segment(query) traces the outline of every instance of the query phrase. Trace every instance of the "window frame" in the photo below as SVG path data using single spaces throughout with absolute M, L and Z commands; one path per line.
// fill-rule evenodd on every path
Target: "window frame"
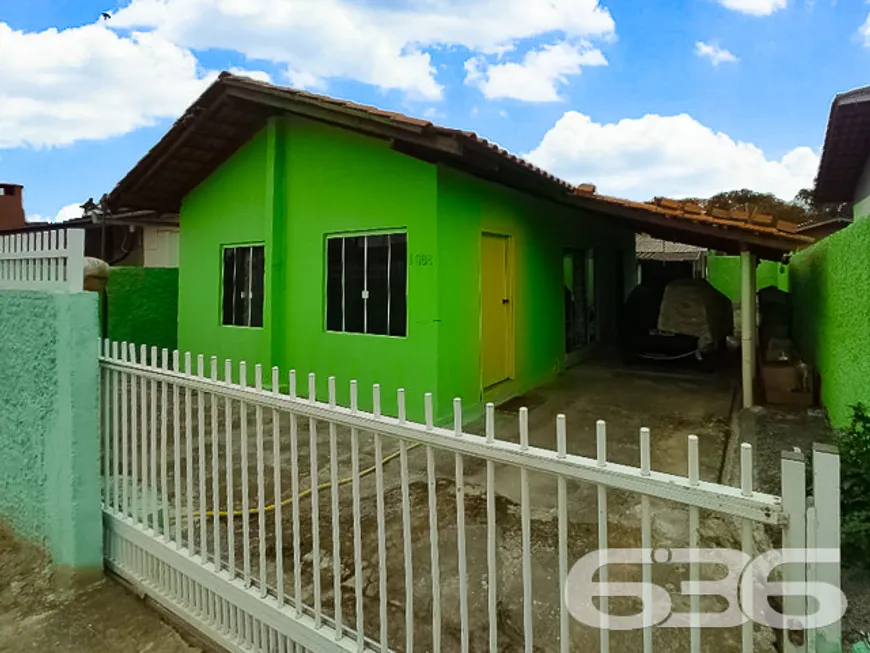
M 323 250 L 323 328 L 326 333 L 399 339 L 407 339 L 410 324 L 408 306 L 411 260 L 408 231 L 406 227 L 396 227 L 365 230 L 356 230 L 324 233 Z M 365 238 L 381 236 L 391 237 L 395 235 L 405 235 L 405 282 L 404 286 L 405 310 L 403 335 L 393 335 L 389 333 L 391 304 L 390 267 L 392 252 L 392 247 L 388 247 L 387 264 L 387 333 L 368 333 L 368 243 L 366 239 L 363 259 L 363 331 L 346 331 L 345 279 L 345 246 L 342 247 L 341 313 L 342 325 L 341 330 L 330 329 L 328 325 L 329 297 L 329 241 L 334 240 L 344 241 L 353 238 Z
M 266 246 L 264 241 L 252 241 L 248 242 L 228 243 L 220 245 L 219 259 L 220 269 L 219 292 L 220 300 L 218 308 L 219 313 L 218 317 L 219 325 L 224 328 L 253 329 L 265 329 L 266 303 Z M 234 250 L 243 249 L 250 249 L 249 264 L 249 278 L 248 291 L 251 296 L 253 295 L 253 252 L 254 248 L 262 248 L 263 252 L 262 308 L 261 325 L 252 325 L 252 303 L 249 297 L 248 316 L 247 324 L 224 323 L 224 317 L 225 259 L 226 251 L 230 249 Z

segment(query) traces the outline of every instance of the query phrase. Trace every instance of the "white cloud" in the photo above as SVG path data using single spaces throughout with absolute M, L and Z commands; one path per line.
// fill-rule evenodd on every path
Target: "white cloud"
M 28 222 L 47 222 L 56 223 L 82 217 L 83 211 L 81 207 L 81 203 L 73 203 L 65 206 L 60 209 L 55 216 L 43 216 L 39 214 L 30 214 L 25 217 Z
M 266 60 L 284 66 L 292 83 L 308 87 L 322 86 L 329 78 L 346 78 L 388 89 L 399 89 L 414 97 L 436 100 L 443 94 L 427 48 L 461 46 L 475 53 L 502 53 L 512 50 L 520 40 L 557 32 L 569 38 L 608 37 L 615 29 L 611 14 L 595 0 L 405 0 L 365 5 L 355 0 L 134 0 L 116 13 L 110 22 L 113 28 L 147 29 L 177 45 L 198 50 L 219 48 L 235 50 L 252 59 Z
M 17 31 L 0 22 L 0 132 L 0 149 L 29 145 L 36 147 L 66 145 L 79 140 L 105 138 L 125 133 L 164 117 L 176 117 L 208 83 L 193 54 L 152 33 L 134 34 L 123 38 L 99 23 L 60 31 L 51 29 L 35 33 Z
M 767 16 L 787 7 L 787 0 L 719 0 L 720 4 L 729 9 L 743 13 L 756 16 Z
M 83 215 L 83 210 L 80 203 L 72 203 L 74 204 L 69 204 L 61 208 L 56 215 L 53 221 L 56 222 L 63 222 L 72 219 L 81 218 Z
M 735 140 L 723 133 L 714 131 L 685 114 L 673 116 L 646 115 L 638 119 L 625 119 L 615 123 L 603 124 L 594 122 L 586 115 L 571 111 L 564 114 L 533 151 L 526 155 L 529 160 L 552 173 L 573 183 L 589 182 L 598 185 L 598 192 L 647 201 L 655 196 L 682 197 L 706 197 L 722 191 L 745 188 L 772 193 L 789 201 L 800 189 L 811 185 L 818 166 L 819 156 L 810 147 L 797 147 L 778 160 L 770 159 L 755 145 Z
M 478 87 L 487 99 L 509 98 L 532 102 L 550 102 L 559 101 L 559 86 L 567 83 L 567 76 L 580 74 L 583 66 L 603 66 L 608 64 L 600 50 L 592 47 L 589 43 L 571 44 L 565 42 L 544 46 L 540 49 L 527 52 L 521 62 L 508 62 L 491 64 L 481 55 L 465 62 L 466 83 Z
M 859 30 L 859 34 L 863 37 L 864 45 L 866 47 L 870 47 L 870 15 L 868 15 L 867 19 L 864 23 Z
M 735 55 L 726 49 L 720 47 L 713 44 L 709 44 L 698 40 L 695 45 L 695 54 L 703 58 L 708 58 L 715 67 L 722 63 L 738 62 L 739 60 Z
M 260 70 L 251 70 L 239 67 L 230 67 L 227 71 L 235 75 L 244 76 L 261 82 L 272 83 L 272 76 L 267 72 Z
M 82 140 L 114 137 L 164 118 L 176 118 L 217 74 L 203 69 L 193 52 L 211 49 L 235 51 L 251 60 L 277 64 L 291 85 L 322 90 L 329 79 L 342 78 L 405 92 L 410 99 L 440 100 L 443 91 L 431 61 L 431 50 L 460 47 L 474 55 L 510 52 L 521 40 L 554 33 L 566 39 L 610 38 L 616 29 L 610 13 L 595 0 L 405 0 L 365 5 L 361 0 L 129 0 L 110 20 L 68 29 L 25 33 L 0 22 L 0 149 L 27 146 L 40 147 L 63 146 Z M 270 82 L 271 74 L 243 67 L 233 71 Z

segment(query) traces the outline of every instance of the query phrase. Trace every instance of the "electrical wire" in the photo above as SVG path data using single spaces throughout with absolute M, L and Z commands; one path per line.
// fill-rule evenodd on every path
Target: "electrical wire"
M 247 512 L 243 510 L 236 510 L 232 511 L 233 517 L 241 517 L 258 515 L 260 511 L 259 506 L 248 510 Z M 360 471 L 359 478 L 362 478 L 376 471 L 378 465 L 373 465 Z M 383 458 L 382 465 L 390 462 L 400 456 L 401 451 L 397 451 Z M 338 487 L 349 484 L 354 480 L 353 476 L 349 476 L 341 479 L 336 482 Z M 192 513 L 194 518 L 200 518 L 203 514 L 207 517 L 215 517 L 215 511 L 207 511 L 204 513 L 196 512 Z M 326 490 L 332 487 L 332 481 L 321 483 L 317 488 L 319 490 Z M 298 498 L 302 499 L 312 494 L 314 488 L 309 488 L 299 494 Z M 280 504 L 283 507 L 293 503 L 295 497 L 290 497 L 281 501 Z M 273 512 L 277 505 L 273 503 L 263 508 L 264 513 Z M 229 517 L 229 511 L 223 510 L 217 513 L 217 516 L 223 518 Z M 408 447 L 406 451 L 410 451 L 422 445 L 422 443 L 418 442 Z

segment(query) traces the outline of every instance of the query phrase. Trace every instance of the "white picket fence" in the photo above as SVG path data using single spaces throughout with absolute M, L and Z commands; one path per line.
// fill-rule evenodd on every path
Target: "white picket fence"
M 295 371 L 284 377 L 275 367 L 266 381 L 258 364 L 249 387 L 247 364 L 218 361 L 124 343 L 104 343 L 102 358 L 103 461 L 106 558 L 109 567 L 230 651 L 416 651 L 583 650 L 702 651 L 702 630 L 697 625 L 661 643 L 650 626 L 634 636 L 583 627 L 572 621 L 563 598 L 570 565 L 589 550 L 626 545 L 609 541 L 614 512 L 607 499 L 629 493 L 639 505 L 636 546 L 652 551 L 656 511 L 663 505 L 684 507 L 688 524 L 687 546 L 701 546 L 701 521 L 713 517 L 732 525 L 745 553 L 756 555 L 756 524 L 781 529 L 783 546 L 799 548 L 838 536 L 840 526 L 821 510 L 807 505 L 804 461 L 794 453 L 783 458 L 783 497 L 753 491 L 751 447 L 742 447 L 740 488 L 700 481 L 697 437 L 689 436 L 687 475 L 667 474 L 650 469 L 650 430 L 640 430 L 640 467 L 608 461 L 606 424 L 596 423 L 597 458 L 568 454 L 568 424 L 561 414 L 553 429 L 554 449 L 529 446 L 528 410 L 518 413 L 519 443 L 498 439 L 493 405 L 487 405 L 484 436 L 464 432 L 460 400 L 455 400 L 453 429 L 434 426 L 432 395 L 424 396 L 425 423 L 408 421 L 404 391 L 397 391 L 397 416 L 382 415 L 379 385 L 371 388 L 372 412 L 360 411 L 357 383 L 350 381 L 350 407 L 337 406 L 335 378 L 329 377 L 326 402 L 316 396 L 316 377 L 309 375 L 307 396 L 299 396 Z M 577 516 L 582 488 L 591 488 L 592 541 L 580 543 L 585 526 Z M 834 455 L 816 465 L 815 493 L 829 491 Z M 519 483 L 518 516 L 496 491 L 513 478 Z M 745 623 L 735 635 L 735 650 L 754 651 L 752 622 Z M 540 580 L 541 556 L 552 549 L 557 582 Z M 555 530 L 533 529 L 532 515 L 554 508 Z M 547 507 L 531 487 L 552 482 L 555 490 Z M 784 580 L 805 581 L 807 567 L 785 566 Z M 785 652 L 815 650 L 794 637 L 784 637 Z M 509 540 L 519 542 L 519 555 L 508 560 Z M 809 565 L 810 579 L 834 573 Z M 698 564 L 689 564 L 690 579 L 699 579 Z M 644 564 L 643 581 L 652 581 L 651 565 Z M 707 639 L 703 649 L 729 650 Z M 831 510 L 830 495 L 815 500 Z M 514 598 L 517 615 L 505 603 Z
M 0 290 L 35 290 L 73 292 L 83 291 L 85 231 L 80 229 L 58 229 L 56 230 L 13 234 L 0 236 Z

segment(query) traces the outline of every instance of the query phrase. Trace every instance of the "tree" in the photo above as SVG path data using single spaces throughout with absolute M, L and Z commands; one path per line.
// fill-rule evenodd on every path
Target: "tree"
M 827 203 L 821 204 L 816 201 L 815 196 L 815 189 L 806 188 L 799 191 L 794 200 L 794 203 L 798 204 L 804 208 L 808 215 L 808 219 L 818 222 L 834 219 L 842 219 L 851 220 L 853 216 L 852 211 L 852 207 L 850 203 Z
M 772 215 L 775 219 L 800 224 L 810 221 L 819 222 L 834 219 L 852 219 L 852 212 L 850 203 L 834 203 L 820 204 L 816 202 L 814 189 L 805 188 L 800 190 L 792 201 L 784 201 L 772 194 L 743 189 L 719 193 L 707 199 L 694 199 L 706 210 L 716 208 L 724 210 L 741 210 L 749 213 L 756 212 Z
M 730 210 L 735 209 L 750 212 L 758 212 L 771 215 L 778 220 L 783 220 L 795 223 L 801 223 L 808 219 L 808 211 L 796 201 L 786 202 L 769 193 L 762 193 L 746 189 L 718 193 L 702 203 L 705 209 L 716 208 L 724 210 Z

